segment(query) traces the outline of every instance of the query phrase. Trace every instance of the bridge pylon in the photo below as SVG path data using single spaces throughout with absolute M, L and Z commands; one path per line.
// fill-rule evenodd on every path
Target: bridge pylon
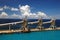
M 42 26 L 43 24 L 42 20 L 43 21 L 42 19 L 37 20 L 40 21 L 38 23 L 38 27 L 37 28 L 41 30 L 43 30 L 44 27 Z
M 52 21 L 50 27 L 50 28 L 55 29 L 56 28 L 55 24 L 55 20 L 54 19 L 50 20 Z
M 21 32 L 29 32 L 29 30 L 27 26 L 28 22 L 27 24 L 27 20 L 26 17 L 23 21 L 22 25 L 22 29 L 23 31 Z

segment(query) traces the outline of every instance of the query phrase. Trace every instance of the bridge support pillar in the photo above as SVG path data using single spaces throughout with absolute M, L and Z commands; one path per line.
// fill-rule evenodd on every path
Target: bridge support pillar
M 11 26 L 10 28 L 11 25 L 9 25 L 9 30 L 11 30 Z
M 38 23 L 38 27 L 37 28 L 41 30 L 43 30 L 42 22 L 43 24 L 42 19 L 37 20 L 40 21 Z
M 56 28 L 55 24 L 55 20 L 52 20 L 50 28 L 55 29 Z
M 29 32 L 29 29 L 27 27 L 27 22 L 26 18 L 22 21 L 24 21 L 22 25 L 23 27 L 22 26 L 23 30 L 22 28 L 23 31 L 21 32 Z
M 42 26 L 38 26 L 39 31 L 40 30 L 43 30 L 43 27 Z
M 23 27 L 22 31 L 23 30 L 22 32 L 29 32 L 28 28 L 24 27 Z

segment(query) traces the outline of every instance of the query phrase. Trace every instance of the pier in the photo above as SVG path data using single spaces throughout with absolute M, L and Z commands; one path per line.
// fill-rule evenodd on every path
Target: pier
M 56 27 L 55 25 L 55 21 L 56 20 L 52 19 L 49 21 L 45 22 L 44 23 L 42 19 L 38 19 L 38 21 L 32 22 L 27 22 L 27 21 L 26 17 L 25 19 L 21 20 L 23 21 L 9 23 L 0 24 L 0 26 L 10 25 L 8 27 L 10 28 L 7 30 L 0 30 L 0 34 L 5 33 L 14 33 L 18 32 L 16 33 L 21 32 L 32 32 L 39 31 L 43 31 L 56 30 L 60 30 L 60 27 Z M 19 24 L 22 23 L 22 25 L 20 29 L 14 29 L 16 30 L 11 29 L 11 25 L 15 25 Z M 31 25 L 36 24 L 37 24 L 39 25 L 35 28 L 33 28 L 29 29 L 27 25 L 29 24 L 33 24 Z M 49 28 L 45 28 L 41 25 L 45 24 L 48 24 L 49 22 L 51 24 Z

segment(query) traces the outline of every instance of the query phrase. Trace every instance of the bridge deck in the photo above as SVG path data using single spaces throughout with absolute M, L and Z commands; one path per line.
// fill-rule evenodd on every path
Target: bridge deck
M 5 33 L 9 34 L 10 33 L 16 33 L 17 31 L 17 33 L 22 31 L 24 30 L 18 30 L 20 29 L 16 30 L 0 30 L 0 34 Z M 38 31 L 43 31 L 43 30 L 46 31 L 53 30 L 57 29 L 55 30 L 60 30 L 60 27 L 58 27 L 54 29 L 50 28 L 46 28 L 42 30 L 36 28 L 37 29 L 30 29 L 31 32 L 35 31 L 33 32 Z
M 0 30 L 0 33 L 10 33 L 21 32 L 23 30 Z

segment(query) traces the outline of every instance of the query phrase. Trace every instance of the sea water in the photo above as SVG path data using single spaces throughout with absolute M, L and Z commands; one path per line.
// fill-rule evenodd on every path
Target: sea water
M 8 34 L 0 34 L 0 40 L 60 40 L 60 30 L 55 30 L 57 31 L 46 31 L 36 32 L 24 33 L 20 33 Z M 5 23 L 12 22 L 19 21 L 21 20 L 13 19 L 3 19 L 5 20 L 1 19 L 0 22 L 1 23 Z M 22 26 L 19 24 L 18 25 L 12 26 L 11 25 L 11 29 L 17 29 Z M 59 27 L 60 27 L 60 20 L 56 20 L 56 26 Z M 8 26 L 1 26 L 0 29 L 8 29 Z M 49 24 L 46 24 L 42 26 L 46 27 L 49 27 L 51 25 Z M 38 25 L 35 24 L 33 25 L 28 25 L 31 27 L 36 27 Z M 32 21 L 37 21 L 35 20 L 29 20 Z M 43 20 L 46 21 L 50 21 L 48 20 Z
M 40 32 L 36 32 L 26 33 L 21 33 L 9 34 L 1 34 L 0 36 L 0 40 L 60 40 L 60 31 L 44 31 Z

